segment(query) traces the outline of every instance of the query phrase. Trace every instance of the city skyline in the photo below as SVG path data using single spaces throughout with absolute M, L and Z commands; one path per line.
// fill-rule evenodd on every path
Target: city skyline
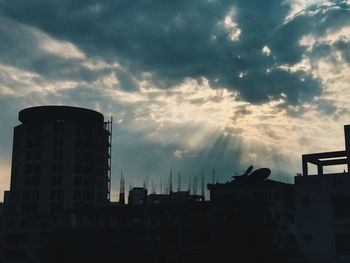
M 215 168 L 217 178 L 222 182 L 229 180 L 235 172 L 240 173 L 251 165 L 271 168 L 273 179 L 290 178 L 301 171 L 301 154 L 344 148 L 343 125 L 350 123 L 348 104 L 350 100 L 349 82 L 350 50 L 350 1 L 210 1 L 166 2 L 160 1 L 134 1 L 130 3 L 120 3 L 113 1 L 59 1 L 22 3 L 22 1 L 0 1 L 0 119 L 0 192 L 9 189 L 13 129 L 18 123 L 18 112 L 27 107 L 43 105 L 64 105 L 90 108 L 100 112 L 107 118 L 113 115 L 112 195 L 118 195 L 121 168 L 133 186 L 141 186 L 146 177 L 158 183 L 160 177 L 168 178 L 169 170 L 173 169 L 176 183 L 176 173 L 181 171 L 183 186 L 187 185 L 189 176 L 199 176 L 205 171 L 206 180 L 210 182 L 212 169 Z

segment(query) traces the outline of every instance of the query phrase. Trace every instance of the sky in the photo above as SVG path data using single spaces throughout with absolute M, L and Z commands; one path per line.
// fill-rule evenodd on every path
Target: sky
M 58 0 L 42 1 L 0 0 L 0 192 L 9 189 L 13 127 L 19 124 L 18 113 L 23 108 L 42 105 L 66 105 L 90 108 L 99 111 L 107 118 L 113 117 L 112 198 L 116 199 L 119 189 L 120 170 L 123 169 L 126 185 L 140 186 L 146 178 L 159 189 L 160 182 L 167 180 L 171 167 L 174 175 L 181 172 L 182 190 L 187 189 L 189 180 L 204 173 L 206 183 L 211 181 L 213 167 L 219 183 L 227 181 L 236 173 L 240 174 L 251 164 L 256 168 L 268 167 L 272 170 L 271 179 L 292 182 L 295 174 L 301 171 L 301 154 L 344 149 L 343 125 L 350 123 L 350 73 L 350 1 L 292 0 L 233 0 L 229 1 L 211 0 L 168 1 L 160 0 L 106 1 L 89 0 L 79 1 Z

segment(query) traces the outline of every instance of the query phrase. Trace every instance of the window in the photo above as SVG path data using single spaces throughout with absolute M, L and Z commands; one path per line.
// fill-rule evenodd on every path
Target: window
M 332 195 L 333 214 L 335 218 L 344 217 L 350 217 L 350 195 L 334 195 L 333 197 Z
M 34 150 L 34 154 L 33 159 L 36 160 L 40 160 L 41 156 L 41 151 L 40 150 L 36 150 L 35 152 Z
M 24 172 L 25 174 L 29 174 L 32 173 L 32 164 L 28 163 L 26 165 L 25 163 Z
M 39 198 L 39 191 L 40 190 L 36 189 L 32 191 L 32 200 L 36 200 L 36 202 Z
M 76 200 L 80 200 L 81 198 L 81 191 L 79 190 L 74 190 L 74 199 Z
M 57 134 L 63 134 L 64 132 L 64 121 L 62 120 L 56 120 L 54 127 L 54 132 Z
M 54 146 L 57 147 L 63 147 L 63 137 L 55 137 L 54 140 Z
M 74 179 L 74 186 L 79 187 L 82 185 L 82 178 L 79 176 L 75 176 Z
M 84 195 L 83 198 L 85 201 L 89 201 L 91 199 L 91 195 L 89 190 L 85 190 L 83 194 Z
M 280 213 L 278 212 L 276 212 L 275 217 L 276 221 L 279 222 L 280 220 Z
M 63 158 L 63 150 L 61 149 L 59 150 L 54 150 L 53 153 L 53 159 L 56 160 L 62 160 Z
M 302 197 L 300 200 L 301 204 L 304 206 L 305 206 L 309 205 L 309 201 L 310 203 L 309 198 L 305 197 Z
M 289 223 L 294 223 L 295 219 L 294 221 L 294 215 L 292 213 L 288 212 L 286 215 L 286 221 Z
M 52 170 L 53 173 L 62 173 L 62 163 L 53 163 Z
M 26 176 L 25 178 L 24 176 L 24 186 L 27 187 L 31 185 L 31 177 L 30 176 Z
M 310 234 L 305 234 L 304 233 L 303 238 L 306 242 L 311 242 L 312 240 L 312 235 Z
M 82 161 L 82 151 L 76 151 L 76 161 Z
M 39 186 L 40 182 L 40 177 L 38 176 L 33 176 L 32 179 L 32 185 L 35 186 Z
M 344 255 L 349 256 L 350 254 L 350 234 L 339 234 L 335 236 L 336 248 L 336 253 L 339 255 Z
M 30 190 L 26 189 L 23 191 L 23 199 L 28 200 L 30 199 Z
M 80 173 L 82 173 L 82 165 L 78 164 L 75 164 L 75 172 L 79 174 Z
M 275 200 L 278 201 L 280 200 L 280 192 L 277 190 L 275 190 Z
M 62 176 L 53 176 L 52 179 L 51 183 L 53 187 L 54 186 L 61 186 L 62 184 Z
M 32 160 L 32 153 L 34 152 L 30 151 L 27 151 L 26 154 L 26 159 L 27 161 Z
M 51 194 L 51 199 L 54 200 L 61 200 L 62 198 L 62 189 L 52 189 Z

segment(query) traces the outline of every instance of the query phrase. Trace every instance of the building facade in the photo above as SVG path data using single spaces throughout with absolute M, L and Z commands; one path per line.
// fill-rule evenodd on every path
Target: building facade
M 350 262 L 350 177 L 349 173 L 350 151 L 350 125 L 344 126 L 345 136 L 345 150 L 339 151 L 306 154 L 302 155 L 303 174 L 295 177 L 296 214 L 298 250 L 302 257 L 313 262 Z M 324 167 L 331 166 L 336 169 L 338 165 L 342 169 L 338 172 L 326 173 Z M 309 169 L 311 164 L 317 167 L 315 174 L 310 174 Z
M 6 193 L 5 206 L 10 215 L 49 215 L 65 210 L 80 207 L 96 207 L 105 206 L 109 203 L 110 188 L 111 129 L 113 124 L 109 121 L 105 122 L 102 114 L 91 110 L 76 107 L 58 106 L 43 106 L 24 109 L 19 114 L 20 124 L 14 128 L 12 163 L 10 191 Z

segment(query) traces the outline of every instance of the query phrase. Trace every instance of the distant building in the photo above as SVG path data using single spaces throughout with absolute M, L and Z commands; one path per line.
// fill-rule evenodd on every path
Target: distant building
M 146 189 L 142 187 L 134 187 L 129 191 L 128 200 L 128 204 L 131 205 L 141 205 L 145 204 L 147 197 L 147 189 Z
M 81 207 L 99 207 L 108 205 L 110 197 L 110 164 L 111 142 L 111 122 L 105 122 L 102 114 L 91 110 L 76 107 L 58 106 L 44 106 L 24 109 L 19 114 L 19 121 L 22 123 L 14 128 L 12 164 L 10 192 L 5 192 L 5 203 L 9 213 L 16 216 L 48 215 L 57 213 L 63 210 Z
M 307 260 L 318 262 L 350 262 L 350 178 L 349 174 L 350 150 L 350 124 L 344 127 L 345 133 L 345 151 L 324 152 L 320 153 L 306 154 L 302 156 L 303 174 L 295 177 L 296 211 L 297 235 L 297 240 L 299 253 Z M 347 171 L 324 174 L 324 167 L 342 165 L 347 167 Z M 309 175 L 308 163 L 317 166 L 317 173 L 314 175 Z
M 210 199 L 214 207 L 231 207 L 236 208 L 236 211 L 243 223 L 247 223 L 253 225 L 271 226 L 273 233 L 273 237 L 276 247 L 289 249 L 291 254 L 296 249 L 295 232 L 294 190 L 293 185 L 262 178 L 253 179 L 255 178 L 243 175 L 235 177 L 231 182 L 211 184 L 208 184 L 208 189 L 210 192 Z M 222 216 L 225 217 L 225 211 Z
M 189 191 L 176 191 L 178 192 L 174 192 L 167 194 L 156 194 L 154 193 L 147 196 L 147 201 L 145 202 L 149 205 L 162 204 L 191 204 L 191 203 L 203 201 L 203 197 L 200 195 L 191 195 Z

